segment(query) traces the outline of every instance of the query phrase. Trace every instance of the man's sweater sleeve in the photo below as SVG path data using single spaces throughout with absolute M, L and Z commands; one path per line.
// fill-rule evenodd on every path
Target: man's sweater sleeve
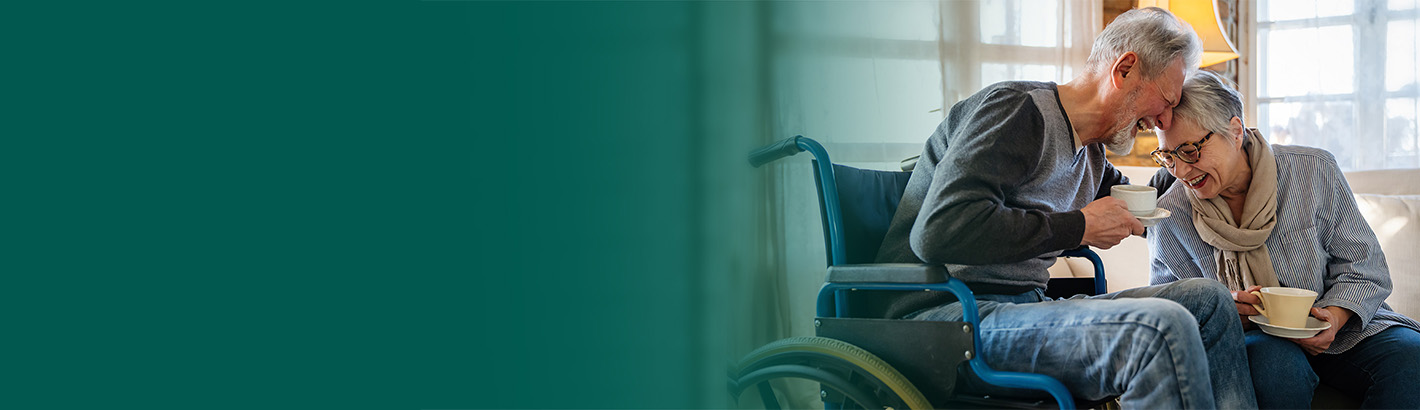
M 1086 222 L 1081 211 L 1051 212 L 1014 208 L 1007 205 L 1006 195 L 1037 172 L 1042 161 L 1053 160 L 1044 148 L 1044 120 L 1027 94 L 1002 90 L 992 95 L 970 112 L 961 112 L 961 125 L 946 136 L 949 149 L 936 167 L 931 184 L 911 231 L 910 244 L 914 253 L 925 262 L 978 265 L 1018 262 L 1047 253 L 1080 246 Z
M 1096 200 L 1111 195 L 1112 187 L 1116 185 L 1129 185 L 1131 181 L 1109 162 L 1105 162 L 1105 169 L 1101 183 L 1094 198 Z

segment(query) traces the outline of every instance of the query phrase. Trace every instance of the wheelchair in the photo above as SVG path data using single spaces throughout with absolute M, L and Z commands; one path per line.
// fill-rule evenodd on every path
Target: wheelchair
M 767 409 L 781 408 L 770 380 L 793 378 L 818 382 L 825 409 L 1048 408 L 1074 409 L 1077 403 L 1062 382 L 1044 375 L 991 370 L 982 355 L 977 306 L 971 290 L 939 264 L 872 264 L 912 172 L 864 170 L 832 163 L 823 147 L 812 139 L 796 136 L 756 150 L 749 159 L 755 167 L 808 150 L 812 155 L 829 264 L 827 278 L 817 297 L 814 337 L 794 337 L 772 342 L 746 355 L 730 373 L 729 389 L 734 400 L 753 385 Z M 1106 283 L 1101 260 L 1096 253 L 1083 246 L 1061 255 L 1088 259 L 1094 266 L 1094 278 L 1052 278 L 1046 295 L 1053 297 L 1105 293 Z M 961 377 L 973 377 L 995 386 L 1046 392 L 1051 399 L 1013 399 L 969 394 L 956 387 Z M 939 304 L 942 297 L 952 297 L 963 302 L 963 319 L 959 322 L 894 320 L 916 309 Z M 1110 400 L 1077 404 L 1087 407 L 1115 404 Z M 937 298 L 935 303 L 923 305 L 924 296 Z

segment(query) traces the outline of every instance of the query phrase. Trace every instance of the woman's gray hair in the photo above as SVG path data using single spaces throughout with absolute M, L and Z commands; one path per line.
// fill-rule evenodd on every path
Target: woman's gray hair
M 1197 70 L 1184 83 L 1178 106 L 1173 109 L 1174 118 L 1185 118 L 1207 131 L 1222 135 L 1231 135 L 1231 118 L 1236 117 L 1246 127 L 1241 94 L 1227 80 L 1207 70 Z
M 1176 59 L 1182 58 L 1185 67 L 1191 69 L 1199 65 L 1202 53 L 1201 42 L 1190 26 L 1167 11 L 1156 7 L 1128 10 L 1120 15 L 1101 32 L 1096 38 L 1087 61 L 1088 71 L 1095 73 L 1107 72 L 1114 61 L 1131 50 L 1139 56 L 1138 66 L 1145 78 L 1156 78 Z

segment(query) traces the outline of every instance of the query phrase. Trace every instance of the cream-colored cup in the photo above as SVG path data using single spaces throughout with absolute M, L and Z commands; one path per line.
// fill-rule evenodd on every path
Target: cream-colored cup
M 1306 320 L 1310 315 L 1310 311 L 1317 296 L 1316 292 L 1305 289 L 1285 287 L 1265 287 L 1251 293 L 1261 298 L 1263 305 L 1253 305 L 1262 315 L 1268 318 L 1268 323 L 1277 326 L 1293 328 L 1306 328 Z
M 1125 202 L 1128 209 L 1134 216 L 1148 216 L 1154 213 L 1157 206 L 1157 191 L 1154 187 L 1134 185 L 1116 185 L 1111 187 L 1111 196 L 1119 199 Z

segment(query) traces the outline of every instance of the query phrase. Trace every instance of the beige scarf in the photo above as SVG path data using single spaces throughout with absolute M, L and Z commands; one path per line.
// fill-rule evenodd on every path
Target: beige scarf
M 1192 190 L 1186 190 L 1193 212 L 1193 223 L 1203 241 L 1213 246 L 1219 280 L 1233 290 L 1242 290 L 1254 285 L 1267 286 L 1279 286 L 1265 243 L 1276 224 L 1277 169 L 1275 158 L 1268 144 L 1256 129 L 1248 129 L 1246 138 L 1251 140 L 1251 146 L 1246 150 L 1252 174 L 1240 221 L 1234 221 L 1229 206 L 1220 196 L 1206 200 L 1199 199 Z

